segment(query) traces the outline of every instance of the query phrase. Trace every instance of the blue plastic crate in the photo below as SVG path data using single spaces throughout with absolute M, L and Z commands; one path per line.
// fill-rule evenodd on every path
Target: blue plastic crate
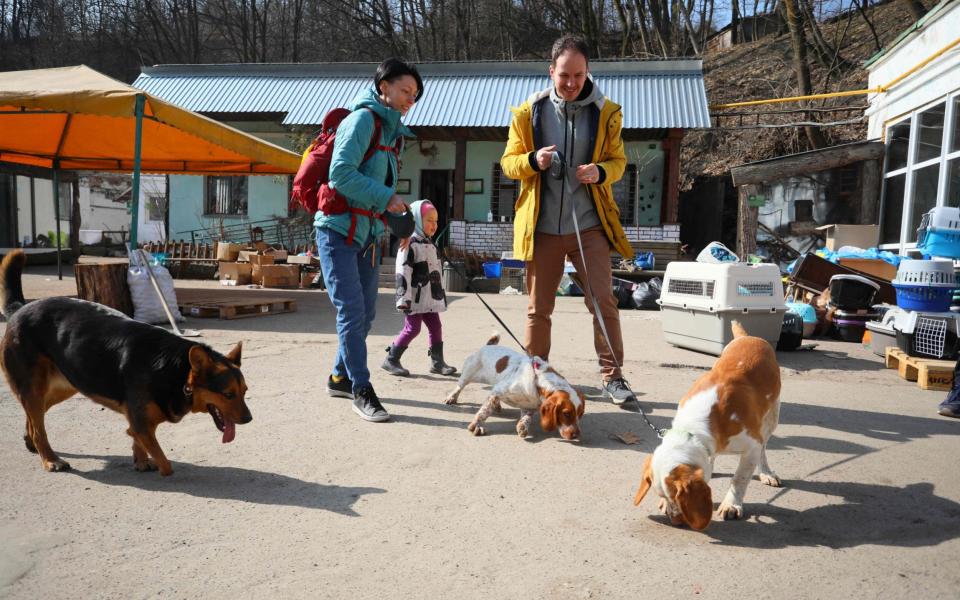
M 932 312 L 945 312 L 949 310 L 953 294 L 955 288 L 915 285 L 904 285 L 893 282 L 896 292 L 897 305 L 901 308 L 908 310 Z
M 500 278 L 502 266 L 500 262 L 486 262 L 482 264 L 484 274 L 484 277 L 489 278 Z
M 501 263 L 503 267 L 512 268 L 525 268 L 525 261 L 518 259 L 502 259 Z
M 954 229 L 938 229 L 930 227 L 919 233 L 920 237 L 916 248 L 926 256 L 934 256 L 948 258 L 960 258 L 960 230 Z

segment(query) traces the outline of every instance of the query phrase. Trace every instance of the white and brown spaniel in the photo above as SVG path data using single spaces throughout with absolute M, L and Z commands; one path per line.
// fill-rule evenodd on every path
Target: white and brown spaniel
M 471 355 L 465 360 L 457 386 L 444 401 L 448 404 L 456 404 L 461 392 L 468 383 L 478 382 L 492 386 L 489 396 L 468 426 L 468 430 L 475 435 L 484 435 L 483 424 L 493 411 L 500 412 L 502 403 L 521 409 L 521 417 L 517 423 L 516 430 L 521 439 L 529 435 L 533 413 L 539 410 L 541 427 L 545 431 L 559 430 L 561 437 L 566 440 L 580 439 L 580 420 L 584 413 L 585 405 L 584 397 L 545 361 L 537 357 L 531 357 L 498 345 L 499 336 L 495 335 L 488 340 L 487 345 Z
M 763 484 L 778 487 L 782 484 L 767 462 L 765 447 L 779 420 L 780 371 L 773 348 L 763 339 L 749 336 L 739 323 L 733 322 L 734 339 L 726 346 L 711 371 L 699 378 L 680 402 L 672 426 L 665 434 L 660 446 L 645 461 L 641 483 L 633 501 L 638 506 L 651 487 L 661 497 L 660 510 L 676 525 L 685 524 L 700 531 L 709 525 L 713 512 L 710 484 L 716 454 L 739 454 L 740 460 L 729 489 L 717 512 L 722 519 L 737 519 L 743 517 L 743 497 L 754 472 L 759 465 L 759 478 Z

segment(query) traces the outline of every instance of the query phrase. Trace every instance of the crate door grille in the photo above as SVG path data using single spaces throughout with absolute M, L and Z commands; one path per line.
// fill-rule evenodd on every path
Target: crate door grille
M 668 292 L 674 294 L 697 296 L 713 298 L 714 288 L 714 282 L 710 281 L 675 279 L 669 279 Z
M 915 349 L 916 353 L 939 358 L 943 356 L 947 329 L 947 320 L 920 317 L 917 322 L 914 341 Z

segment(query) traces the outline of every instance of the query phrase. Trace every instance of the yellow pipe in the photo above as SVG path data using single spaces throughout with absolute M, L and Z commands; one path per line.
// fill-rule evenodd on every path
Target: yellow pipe
M 958 38 L 907 71 L 895 78 L 887 84 L 867 89 L 817 94 L 784 98 L 748 101 L 713 105 L 708 106 L 710 110 L 719 110 L 740 107 L 792 102 L 869 94 L 874 93 L 885 93 L 908 77 L 924 67 L 956 46 L 960 45 L 960 38 Z

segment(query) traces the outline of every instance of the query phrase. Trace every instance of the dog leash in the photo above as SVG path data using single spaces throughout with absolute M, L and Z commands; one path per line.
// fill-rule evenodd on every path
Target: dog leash
M 570 207 L 580 254 L 580 261 L 583 266 L 583 273 L 584 293 L 588 295 L 594 307 L 594 315 L 599 323 L 602 334 L 610 352 L 613 363 L 620 372 L 625 386 L 634 397 L 637 411 L 645 422 L 659 439 L 663 439 L 666 429 L 657 428 L 649 419 L 643 410 L 636 396 L 625 377 L 623 377 L 622 367 L 618 361 L 610 340 L 605 322 L 595 295 L 593 294 L 583 247 L 580 228 L 575 204 Z M 569 185 L 565 170 L 563 168 L 563 183 L 562 191 L 566 191 Z

